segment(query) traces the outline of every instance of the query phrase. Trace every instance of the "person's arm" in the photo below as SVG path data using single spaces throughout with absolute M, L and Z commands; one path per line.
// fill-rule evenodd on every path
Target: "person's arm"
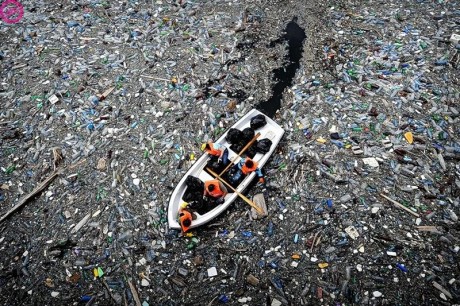
M 243 165 L 244 165 L 244 163 L 245 159 L 243 158 L 241 158 L 241 159 L 237 165 L 238 169 L 241 170 Z
M 259 181 L 262 184 L 266 183 L 265 182 L 264 176 L 262 172 L 259 168 L 258 168 L 255 170 L 257 177 L 258 175 Z
M 220 150 L 219 160 L 220 158 L 221 160 L 224 152 L 224 148 L 225 150 L 224 146 L 220 145 L 221 144 L 214 143 L 213 145 L 215 149 Z

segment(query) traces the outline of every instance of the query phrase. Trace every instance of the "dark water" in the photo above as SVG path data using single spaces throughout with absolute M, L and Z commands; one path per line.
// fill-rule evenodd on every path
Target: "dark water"
M 292 85 L 292 81 L 300 65 L 300 61 L 303 51 L 303 42 L 306 37 L 305 32 L 297 23 L 297 18 L 292 18 L 294 19 L 287 24 L 285 31 L 286 32 L 283 36 L 276 40 L 271 42 L 270 45 L 272 47 L 279 43 L 286 41 L 288 42 L 288 52 L 285 63 L 282 67 L 273 70 L 274 76 L 276 83 L 273 88 L 273 92 L 270 99 L 259 103 L 256 107 L 258 109 L 268 116 L 273 118 L 276 112 L 281 106 L 282 95 L 285 88 Z

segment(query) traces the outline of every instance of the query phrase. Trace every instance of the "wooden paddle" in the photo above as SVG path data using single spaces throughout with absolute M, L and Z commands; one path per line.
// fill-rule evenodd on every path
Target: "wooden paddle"
M 234 157 L 235 160 L 235 157 L 240 157 L 240 155 L 244 153 L 257 139 L 260 135 L 260 132 L 258 132 L 244 148 L 239 152 L 237 156 Z M 221 176 L 233 165 L 234 161 L 230 161 L 229 159 L 229 163 L 227 166 L 219 175 L 220 176 Z
M 239 192 L 230 184 L 223 179 L 217 174 L 210 169 L 211 168 L 206 168 L 213 176 L 222 182 L 228 187 L 232 190 L 241 198 L 258 212 L 258 214 L 263 215 L 264 211 L 253 202 L 245 196 Z

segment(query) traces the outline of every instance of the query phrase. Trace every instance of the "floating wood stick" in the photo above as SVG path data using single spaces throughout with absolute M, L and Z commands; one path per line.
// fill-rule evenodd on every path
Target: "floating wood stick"
M 442 233 L 436 226 L 419 226 L 416 228 L 420 231 L 430 232 L 439 234 L 443 234 Z
M 134 299 L 136 304 L 136 306 L 141 306 L 141 303 L 137 292 L 135 287 L 134 286 L 131 281 L 128 281 L 128 284 L 132 293 Z
M 77 232 L 87 223 L 91 216 L 91 213 L 88 213 L 75 227 L 71 230 L 71 234 L 73 234 Z
M 312 252 L 315 245 L 316 239 L 318 235 L 319 235 L 321 231 L 317 231 L 319 232 L 316 232 L 313 238 L 312 245 L 311 243 L 310 253 Z
M 60 168 L 62 169 L 58 169 L 54 170 L 50 176 L 42 182 L 34 189 L 28 194 L 21 199 L 16 205 L 3 215 L 0 219 L 0 223 L 2 222 L 19 209 L 23 206 L 31 199 L 46 188 L 59 174 L 63 172 L 66 168 Z M 86 161 L 86 159 L 83 160 L 73 165 L 71 165 L 66 169 L 71 169 Z
M 433 286 L 437 289 L 443 293 L 450 299 L 452 299 L 453 298 L 450 292 L 448 291 L 438 283 L 435 281 L 433 281 Z
M 163 78 L 156 77 L 145 75 L 141 75 L 141 77 L 143 77 L 151 79 L 158 80 L 162 81 L 171 82 L 171 80 Z
M 60 170 L 55 170 L 50 176 L 41 183 L 31 192 L 25 196 L 12 208 L 0 218 L 0 223 L 2 222 L 24 205 L 32 198 L 39 193 L 44 189 L 57 177 L 60 172 Z
M 417 217 L 419 217 L 419 214 L 415 212 L 414 212 L 408 208 L 396 201 L 390 198 L 383 194 L 379 194 L 383 197 L 394 204 L 397 207 L 403 209 L 408 212 Z
M 115 297 L 110 289 L 110 288 L 107 283 L 104 279 L 102 279 L 102 283 L 103 283 L 110 296 L 116 304 L 117 301 Z
M 108 89 L 100 96 L 100 99 L 103 100 L 116 88 L 114 87 L 112 87 Z

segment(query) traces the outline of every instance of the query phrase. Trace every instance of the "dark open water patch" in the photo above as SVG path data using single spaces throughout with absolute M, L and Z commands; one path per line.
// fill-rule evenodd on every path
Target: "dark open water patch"
M 306 37 L 305 32 L 297 23 L 297 18 L 295 17 L 287 24 L 284 35 L 278 39 L 270 43 L 271 48 L 277 44 L 286 41 L 288 42 L 288 52 L 285 63 L 282 67 L 273 70 L 274 76 L 276 83 L 273 88 L 273 93 L 270 99 L 259 103 L 256 107 L 258 109 L 268 116 L 273 118 L 276 112 L 281 106 L 282 95 L 285 88 L 292 85 L 292 81 L 295 75 L 297 70 L 300 66 L 300 59 L 302 58 L 303 48 L 303 42 Z
M 281 106 L 281 101 L 283 93 L 286 87 L 292 86 L 292 81 L 295 76 L 297 70 L 300 66 L 300 61 L 303 51 L 303 42 L 306 37 L 305 32 L 297 23 L 297 17 L 295 17 L 287 24 L 284 35 L 277 39 L 269 43 L 269 47 L 273 47 L 277 44 L 287 41 L 288 45 L 288 53 L 285 57 L 285 62 L 283 66 L 279 68 L 273 69 L 273 78 L 276 82 L 272 89 L 272 95 L 270 99 L 261 102 L 254 106 L 268 116 L 273 118 L 277 111 Z M 247 99 L 248 94 L 241 89 L 233 91 L 225 89 L 218 85 L 225 76 L 225 74 L 219 78 L 208 80 L 203 87 L 203 95 L 196 97 L 205 99 L 211 96 L 216 96 L 220 93 L 226 93 L 228 97 L 233 98 L 239 103 Z M 251 37 L 246 39 L 237 45 L 237 49 L 241 50 L 243 54 L 251 51 L 259 39 Z M 229 66 L 238 63 L 246 57 L 244 55 L 239 58 L 229 60 L 222 65 Z

